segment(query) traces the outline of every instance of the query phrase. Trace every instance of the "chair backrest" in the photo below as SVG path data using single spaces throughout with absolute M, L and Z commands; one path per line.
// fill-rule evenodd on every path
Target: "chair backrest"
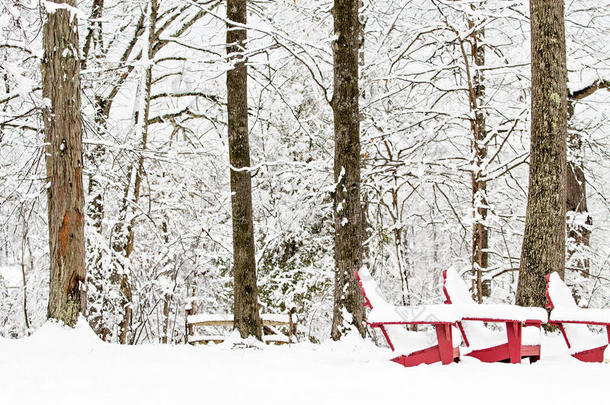
M 443 271 L 443 291 L 446 298 L 445 304 L 464 305 L 477 305 L 473 299 L 469 290 L 466 284 L 454 268 L 450 268 Z M 488 346 L 493 334 L 482 322 L 474 321 L 461 321 L 458 325 L 466 345 L 474 349 Z
M 450 268 L 443 271 L 443 276 L 444 280 L 443 289 L 446 299 L 445 303 L 462 304 L 475 304 L 475 303 L 467 286 L 454 268 Z
M 377 284 L 367 268 L 364 267 L 354 273 L 357 279 L 364 299 L 364 306 L 369 308 L 369 309 L 385 307 L 393 307 L 383 298 L 378 290 Z
M 384 325 L 382 329 L 385 337 L 391 349 L 401 351 L 407 350 L 406 354 L 411 351 L 419 350 L 429 346 L 431 343 L 422 346 L 422 339 L 418 337 L 419 333 L 407 331 L 404 325 Z M 375 308 L 382 311 L 391 311 L 397 308 L 393 305 L 389 304 L 383 297 L 376 282 L 365 267 L 355 272 L 355 275 L 363 295 L 364 301 L 363 305 L 371 309 Z
M 547 307 L 552 308 L 558 307 L 567 308 L 577 308 L 578 306 L 572 295 L 572 294 L 569 288 L 561 279 L 557 272 L 554 272 L 546 276 L 547 284 L 546 294 L 547 300 Z
M 546 275 L 547 285 L 546 291 L 547 303 L 547 307 L 552 309 L 557 308 L 565 308 L 570 309 L 579 308 L 572 294 L 570 289 L 563 281 L 557 272 Z M 597 341 L 594 333 L 588 329 L 587 325 L 581 324 L 566 323 L 560 326 L 563 330 L 566 342 L 570 348 L 578 347 L 579 349 L 588 348 L 592 348 L 598 344 L 589 343 Z

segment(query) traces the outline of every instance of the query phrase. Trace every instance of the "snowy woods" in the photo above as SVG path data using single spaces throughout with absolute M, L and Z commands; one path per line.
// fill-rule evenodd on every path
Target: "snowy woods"
M 236 207 L 250 180 L 254 260 L 239 263 L 246 268 L 256 267 L 259 312 L 284 314 L 296 307 L 297 340 L 319 342 L 336 336 L 360 302 L 351 279 L 355 264 L 366 264 L 388 299 L 401 306 L 441 302 L 441 270 L 451 266 L 471 277 L 472 294 L 478 302 L 514 303 L 518 283 L 528 193 L 531 129 L 530 5 L 528 0 L 369 0 L 340 2 L 353 6 L 338 10 L 331 0 L 247 0 L 247 19 L 227 18 L 226 4 L 246 3 L 238 0 L 87 0 L 77 1 L 0 0 L 0 337 L 23 337 L 46 322 L 54 251 L 49 249 L 49 224 L 64 224 L 48 212 L 47 193 L 58 193 L 47 173 L 45 122 L 56 122 L 43 87 L 52 58 L 72 61 L 71 71 L 80 71 L 80 112 L 82 124 L 82 181 L 86 278 L 73 293 L 86 293 L 86 316 L 95 333 L 108 342 L 137 344 L 146 342 L 181 343 L 185 341 L 185 311 L 232 314 L 234 299 L 234 229 L 252 227 L 236 221 Z M 610 294 L 610 0 L 584 1 L 566 0 L 567 126 L 565 279 L 582 307 L 609 307 Z M 44 47 L 50 21 L 61 17 L 79 42 L 58 53 Z M 338 31 L 334 13 L 352 24 L 348 42 L 343 42 L 348 30 Z M 359 158 L 337 162 L 337 150 L 358 151 Z M 227 72 L 239 72 L 241 82 L 228 86 Z M 67 85 L 45 85 L 54 92 L 68 91 Z M 249 154 L 249 162 L 236 152 L 241 144 Z M 337 299 L 350 311 L 332 311 Z M 359 134 L 359 138 L 337 138 L 337 133 Z M 75 98 L 61 111 L 74 113 Z M 352 90 L 339 87 L 354 78 Z M 336 72 L 342 62 L 353 70 Z M 357 103 L 342 103 L 355 93 Z M 350 236 L 363 243 L 344 243 Z M 248 246 L 247 238 L 235 246 Z

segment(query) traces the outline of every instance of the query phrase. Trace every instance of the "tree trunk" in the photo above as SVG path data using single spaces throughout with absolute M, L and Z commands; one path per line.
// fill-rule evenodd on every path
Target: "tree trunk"
M 567 188 L 566 206 L 567 212 L 571 212 L 574 217 L 567 224 L 568 237 L 570 241 L 568 248 L 568 261 L 583 248 L 587 249 L 590 245 L 591 226 L 593 222 L 592 218 L 588 213 L 586 190 L 586 182 L 584 166 L 584 155 L 582 138 L 579 132 L 575 131 L 569 135 L 567 147 L 571 158 L 568 162 L 566 190 Z M 591 84 L 568 95 L 568 121 L 574 116 L 575 103 L 593 94 L 598 90 L 610 88 L 610 80 L 597 80 Z M 576 261 L 576 266 L 584 276 L 589 276 L 590 263 L 589 258 Z
M 113 245 L 114 251 L 124 256 L 124 262 L 116 264 L 117 268 L 112 271 L 111 282 L 119 287 L 121 295 L 120 305 L 123 310 L 122 317 L 119 327 L 119 343 L 124 344 L 132 344 L 129 334 L 132 320 L 132 290 L 128 264 L 130 256 L 134 249 L 136 217 L 135 215 L 128 216 L 128 211 L 138 204 L 141 191 L 141 185 L 144 172 L 144 156 L 140 154 L 135 166 L 130 166 L 123 200 L 119 216 L 119 226 L 118 237 Z M 140 84 L 141 95 L 136 96 L 140 98 L 134 119 L 140 140 L 140 147 L 143 152 L 147 149 L 152 81 L 152 61 L 154 57 L 154 47 L 156 40 L 156 27 L 159 4 L 157 0 L 151 0 L 149 6 L 146 29 L 148 33 L 144 59 L 149 61 L 143 74 Z M 128 222 L 127 217 L 131 217 Z
M 88 229 L 86 234 L 88 278 L 88 312 L 87 316 L 91 327 L 102 340 L 107 341 L 112 333 L 105 321 L 109 306 L 108 297 L 106 290 L 108 281 L 104 275 L 103 269 L 102 252 L 98 245 L 102 234 L 103 210 L 104 206 L 102 186 L 96 177 L 100 175 L 100 165 L 104 158 L 105 148 L 101 145 L 96 145 L 85 151 L 85 164 L 89 169 L 87 194 L 89 202 L 86 207 L 87 217 L 92 228 Z M 94 58 L 103 54 L 102 32 L 103 28 L 102 15 L 104 8 L 104 0 L 94 0 L 91 9 L 90 20 L 81 55 L 81 70 L 85 70 L 91 54 L 95 52 Z M 103 132 L 105 121 L 103 115 L 104 101 L 100 96 L 95 95 L 95 105 L 94 120 L 96 131 Z
M 565 264 L 566 204 L 566 155 L 567 121 L 566 55 L 563 1 L 547 0 L 531 0 L 530 4 L 531 24 L 532 116 L 528 202 L 517 293 L 517 305 L 545 307 L 546 274 L 556 271 L 563 277 Z
M 246 58 L 243 52 L 246 46 L 247 30 L 228 23 L 226 36 L 227 46 L 227 57 L 234 67 L 227 72 L 226 82 L 227 86 L 228 133 L 230 163 L 231 167 L 230 174 L 233 232 L 234 276 L 234 325 L 242 337 L 255 336 L 260 340 L 262 336 L 262 326 L 259 314 L 252 204 L 252 195 L 248 125 L 247 76 Z M 247 24 L 247 0 L 227 0 L 227 19 L 238 24 Z
M 82 55 L 81 65 L 81 69 L 85 70 L 87 66 L 87 59 L 91 49 L 92 43 L 101 47 L 102 22 L 101 18 L 104 7 L 104 0 L 94 0 L 91 8 L 90 23 L 87 34 L 85 38 Z
M 104 147 L 100 145 L 95 145 L 87 156 L 87 161 L 91 163 L 95 169 L 93 173 L 89 175 L 89 185 L 87 193 L 89 196 L 93 196 L 88 204 L 87 211 L 95 230 L 100 234 L 102 233 L 103 207 L 103 199 L 101 186 L 95 176 L 98 172 L 100 163 L 103 159 L 104 153 Z M 93 44 L 97 51 L 101 53 L 103 45 L 101 37 L 101 33 L 103 28 L 101 19 L 104 6 L 104 0 L 94 0 L 92 7 L 90 18 L 93 22 L 91 22 L 88 31 L 82 53 L 81 68 L 83 71 L 87 66 L 87 61 Z M 104 127 L 106 117 L 103 116 L 104 102 L 101 97 L 96 96 L 95 101 L 95 111 L 94 119 L 95 125 L 98 130 Z M 97 251 L 95 261 L 97 267 L 101 261 L 101 254 Z
M 568 164 L 566 179 L 566 210 L 572 216 L 567 225 L 567 232 L 570 242 L 568 246 L 568 261 L 574 255 L 583 247 L 589 247 L 591 231 L 589 227 L 592 223 L 592 219 L 588 212 L 586 193 L 586 182 L 584 168 L 582 160 L 583 150 L 581 137 L 579 133 L 574 133 L 569 135 L 568 142 L 568 147 L 571 151 L 570 155 L 574 157 Z M 573 263 L 585 276 L 589 276 L 590 260 L 586 258 Z
M 334 160 L 334 177 L 336 186 L 334 204 L 335 234 L 335 274 L 333 315 L 331 337 L 337 341 L 353 326 L 364 337 L 364 312 L 361 293 L 354 272 L 360 269 L 363 263 L 362 228 L 362 208 L 360 194 L 360 127 L 359 104 L 359 75 L 358 54 L 361 41 L 361 30 L 358 13 L 360 0 L 334 0 L 334 29 L 335 39 L 333 43 L 334 75 L 334 94 L 331 102 L 334 118 L 335 153 Z M 350 314 L 351 319 L 344 319 L 345 310 Z
M 173 339 L 168 338 L 170 319 L 170 303 L 173 295 L 166 291 L 163 295 L 162 324 L 161 341 L 162 344 L 166 344 Z M 163 239 L 165 246 L 169 246 L 169 219 L 166 215 L 162 223 L 161 229 L 163 235 Z M 176 257 L 168 257 L 164 267 L 167 268 L 173 260 L 174 265 L 173 272 L 173 281 L 175 285 L 177 275 L 176 262 Z
M 471 80 L 470 93 L 470 108 L 474 115 L 471 125 L 473 136 L 472 148 L 474 169 L 471 177 L 472 187 L 473 227 L 472 238 L 472 252 L 471 261 L 473 277 L 473 290 L 476 300 L 481 304 L 483 296 L 490 296 L 490 281 L 482 279 L 483 274 L 488 268 L 488 246 L 489 234 L 486 222 L 488 212 L 487 193 L 487 184 L 483 167 L 487 156 L 487 147 L 484 142 L 487 135 L 485 114 L 481 107 L 484 101 L 485 91 L 483 72 L 479 69 L 485 66 L 484 28 L 477 28 L 473 33 L 471 43 L 471 56 L 474 62 L 475 70 Z M 476 20 L 470 19 L 468 23 L 470 29 L 475 28 Z M 473 5 L 473 10 L 477 11 Z
M 43 42 L 44 56 L 42 64 L 43 92 L 45 103 L 43 114 L 46 149 L 48 212 L 50 259 L 50 282 L 48 312 L 48 317 L 57 319 L 72 327 L 77 321 L 79 313 L 84 313 L 86 306 L 86 296 L 85 283 L 86 278 L 84 226 L 84 196 L 82 176 L 83 165 L 80 78 L 80 64 L 79 57 L 76 53 L 79 48 L 78 27 L 78 20 L 72 11 L 64 8 L 58 8 L 52 12 L 48 12 L 43 30 Z M 53 0 L 54 3 L 75 7 L 75 0 Z
M 103 341 L 108 341 L 112 333 L 105 320 L 110 307 L 107 291 L 109 281 L 105 275 L 103 267 L 103 251 L 98 245 L 103 233 L 104 202 L 102 185 L 97 178 L 100 173 L 100 167 L 105 155 L 105 148 L 99 144 L 91 148 L 89 152 L 85 154 L 85 163 L 90 170 L 87 193 L 89 200 L 86 209 L 89 222 L 92 227 L 87 232 L 88 272 L 88 284 L 89 292 L 88 319 L 91 327 Z M 103 104 L 100 98 L 96 96 L 95 124 L 97 128 L 103 128 L 104 124 L 101 114 Z

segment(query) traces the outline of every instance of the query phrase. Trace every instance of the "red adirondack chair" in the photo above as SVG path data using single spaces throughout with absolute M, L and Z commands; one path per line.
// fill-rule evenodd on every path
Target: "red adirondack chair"
M 570 290 L 557 273 L 554 272 L 546 276 L 547 284 L 546 294 L 547 298 L 547 307 L 551 309 L 550 323 L 558 325 L 572 356 L 584 362 L 602 362 L 604 358 L 604 352 L 610 341 L 610 309 L 585 309 L 578 307 L 572 295 Z M 606 327 L 606 334 L 593 333 L 586 325 L 598 325 Z
M 459 334 L 457 343 L 454 348 L 452 325 L 461 318 L 452 306 L 440 305 L 412 306 L 394 306 L 388 303 L 382 296 L 376 283 L 368 271 L 364 268 L 355 273 L 364 298 L 364 306 L 370 309 L 367 321 L 368 326 L 380 329 L 392 351 L 398 352 L 401 354 L 391 360 L 407 367 L 438 362 L 449 364 L 459 359 Z M 436 338 L 423 332 L 408 331 L 405 326 L 414 324 L 427 324 L 435 326 Z
M 454 269 L 443 270 L 444 284 L 443 289 L 446 299 L 445 303 L 454 305 L 461 314 L 462 320 L 458 324 L 464 341 L 470 352 L 465 354 L 485 362 L 509 361 L 513 363 L 520 363 L 522 358 L 528 357 L 532 363 L 540 359 L 540 339 L 541 335 L 540 326 L 547 321 L 547 312 L 542 308 L 523 307 L 514 305 L 479 305 L 474 302 L 466 285 L 462 279 Z M 484 322 L 503 323 L 503 330 L 491 330 L 485 326 Z

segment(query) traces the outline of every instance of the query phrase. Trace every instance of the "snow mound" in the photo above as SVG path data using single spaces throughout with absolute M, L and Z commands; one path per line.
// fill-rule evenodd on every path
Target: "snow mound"
M 29 337 L 21 339 L 24 343 L 39 346 L 46 346 L 56 348 L 92 348 L 104 343 L 93 331 L 84 317 L 80 316 L 74 328 L 69 327 L 62 323 L 55 320 L 49 320 Z
M 331 356 L 337 356 L 341 358 L 359 359 L 361 361 L 378 361 L 381 359 L 388 359 L 392 357 L 393 353 L 389 348 L 376 346 L 370 339 L 363 339 L 360 335 L 357 330 L 351 330 L 338 341 L 334 341 L 330 338 L 319 345 L 312 345 L 311 349 L 319 354 Z M 305 348 L 308 346 L 301 346 Z
M 238 330 L 235 329 L 225 338 L 224 342 L 220 343 L 217 347 L 224 349 L 248 349 L 246 348 L 265 349 L 265 343 L 259 341 L 253 336 L 248 336 L 246 339 L 242 338 Z

